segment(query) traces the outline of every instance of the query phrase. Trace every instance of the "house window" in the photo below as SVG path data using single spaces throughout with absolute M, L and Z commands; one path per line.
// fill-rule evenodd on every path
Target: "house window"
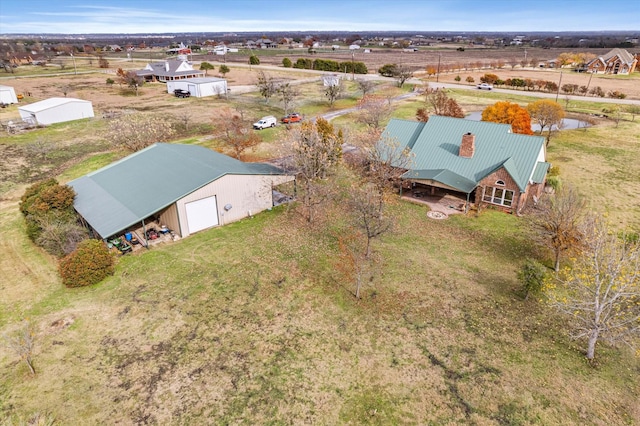
M 495 184 L 499 186 L 505 186 L 505 182 L 502 180 L 497 180 Z
M 489 187 L 485 187 L 484 191 L 483 200 L 484 201 L 489 203 L 511 207 L 513 203 L 514 191 L 509 190 L 501 188 Z

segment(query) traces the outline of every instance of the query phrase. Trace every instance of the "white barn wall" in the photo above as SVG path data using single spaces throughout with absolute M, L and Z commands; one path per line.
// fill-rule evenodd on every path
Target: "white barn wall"
M 193 97 L 203 97 L 221 95 L 225 95 L 227 91 L 227 84 L 226 80 L 213 81 L 207 82 L 198 82 L 190 81 L 190 79 L 183 80 L 167 81 L 167 93 L 173 94 L 176 89 L 186 90 L 190 92 Z
M 219 224 L 222 226 L 273 207 L 272 188 L 277 185 L 294 180 L 294 176 L 244 175 L 226 175 L 177 201 L 178 217 L 183 238 L 191 234 L 188 227 L 185 204 L 194 201 L 213 196 L 217 196 L 217 205 Z M 229 204 L 233 207 L 228 211 L 224 211 L 224 206 Z
M 49 108 L 38 111 L 30 111 L 29 106 L 21 107 L 18 108 L 20 114 L 23 120 L 35 120 L 35 123 L 41 125 L 45 125 L 76 120 L 81 119 L 94 117 L 92 105 L 90 102 L 75 102 L 71 101 L 71 102 L 53 106 Z
M 0 85 L 0 103 L 9 104 L 13 104 L 18 103 L 18 100 L 15 91 L 13 87 L 9 86 Z

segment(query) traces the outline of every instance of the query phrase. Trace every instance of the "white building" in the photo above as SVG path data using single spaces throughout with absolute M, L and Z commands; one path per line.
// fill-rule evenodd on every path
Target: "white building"
M 0 104 L 9 104 L 18 103 L 18 102 L 14 88 L 9 86 L 0 85 Z
M 73 98 L 61 98 L 55 97 L 23 106 L 17 108 L 22 119 L 37 125 L 46 125 L 94 117 L 94 112 L 90 101 Z
M 191 78 L 180 80 L 167 81 L 167 92 L 172 94 L 177 89 L 186 90 L 190 92 L 191 96 L 198 97 L 215 96 L 226 95 L 227 91 L 227 82 L 225 79 L 212 77 L 202 77 L 200 78 Z

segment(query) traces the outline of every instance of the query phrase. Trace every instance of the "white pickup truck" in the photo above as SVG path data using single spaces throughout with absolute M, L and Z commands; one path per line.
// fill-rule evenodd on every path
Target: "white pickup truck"
M 253 123 L 253 128 L 257 130 L 259 130 L 270 127 L 275 127 L 277 124 L 277 119 L 273 116 L 265 116 L 255 123 Z

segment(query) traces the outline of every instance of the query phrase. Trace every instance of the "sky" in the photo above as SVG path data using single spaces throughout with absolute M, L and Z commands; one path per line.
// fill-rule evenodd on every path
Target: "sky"
M 461 32 L 602 31 L 640 31 L 640 1 L 634 0 L 418 0 L 279 0 L 157 0 L 149 1 L 113 0 L 0 0 L 0 34 L 36 34 L 49 33 L 72 34 L 103 33 L 129 33 L 142 34 L 192 32 L 319 31 L 451 31 Z

